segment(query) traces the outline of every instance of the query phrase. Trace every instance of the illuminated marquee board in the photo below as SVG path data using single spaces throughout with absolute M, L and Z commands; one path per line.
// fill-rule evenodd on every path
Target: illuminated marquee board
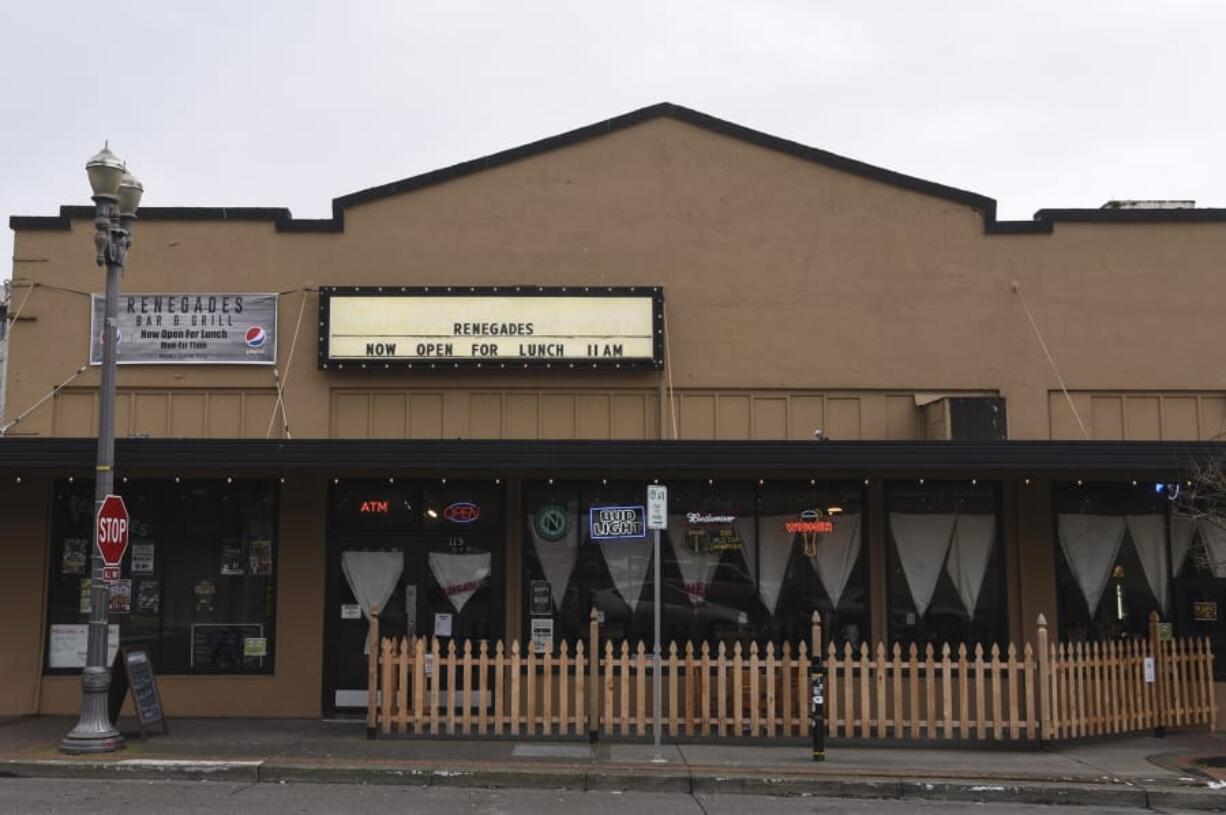
M 661 368 L 663 360 L 663 291 L 657 287 L 320 287 L 319 367 L 326 369 L 375 369 L 392 368 L 437 369 L 496 369 L 553 368 L 562 369 Z

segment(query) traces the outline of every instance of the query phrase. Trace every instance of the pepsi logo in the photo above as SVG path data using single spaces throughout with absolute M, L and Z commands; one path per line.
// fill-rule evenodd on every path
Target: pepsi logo
M 451 504 L 445 508 L 443 514 L 444 518 L 450 522 L 464 524 L 475 522 L 480 516 L 480 508 L 476 503 L 469 501 L 460 501 Z
M 267 332 L 260 326 L 256 325 L 248 328 L 245 334 L 244 340 L 247 346 L 251 348 L 260 348 L 264 346 L 267 341 Z

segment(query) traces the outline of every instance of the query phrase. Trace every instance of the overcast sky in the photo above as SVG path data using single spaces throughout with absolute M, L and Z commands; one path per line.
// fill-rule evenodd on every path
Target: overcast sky
M 0 23 L 0 250 L 4 278 L 11 274 L 10 214 L 55 214 L 62 203 L 89 203 L 83 163 L 107 139 L 146 185 L 146 205 L 288 206 L 299 217 L 328 217 L 332 197 L 483 155 L 663 101 L 679 103 L 746 126 L 906 173 L 995 197 L 1002 217 L 1027 218 L 1039 207 L 1095 207 L 1112 198 L 1192 198 L 1201 206 L 1226 206 L 1226 2 L 1219 0 L 965 2 L 886 0 L 871 3 L 741 0 L 575 2 L 313 2 L 42 2 L 8 3 Z

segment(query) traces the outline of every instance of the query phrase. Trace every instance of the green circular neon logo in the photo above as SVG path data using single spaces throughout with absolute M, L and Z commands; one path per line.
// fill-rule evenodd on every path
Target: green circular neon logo
M 565 537 L 569 529 L 569 516 L 565 507 L 555 504 L 549 504 L 540 508 L 535 515 L 533 521 L 534 530 L 542 539 L 552 542 L 558 541 Z

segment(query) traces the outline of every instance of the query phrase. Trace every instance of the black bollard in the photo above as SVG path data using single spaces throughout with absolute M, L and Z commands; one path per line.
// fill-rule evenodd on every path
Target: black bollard
M 814 761 L 825 761 L 825 718 L 824 714 L 825 678 L 824 664 L 820 656 L 814 659 L 811 669 L 811 730 L 813 742 L 813 751 L 812 756 Z

